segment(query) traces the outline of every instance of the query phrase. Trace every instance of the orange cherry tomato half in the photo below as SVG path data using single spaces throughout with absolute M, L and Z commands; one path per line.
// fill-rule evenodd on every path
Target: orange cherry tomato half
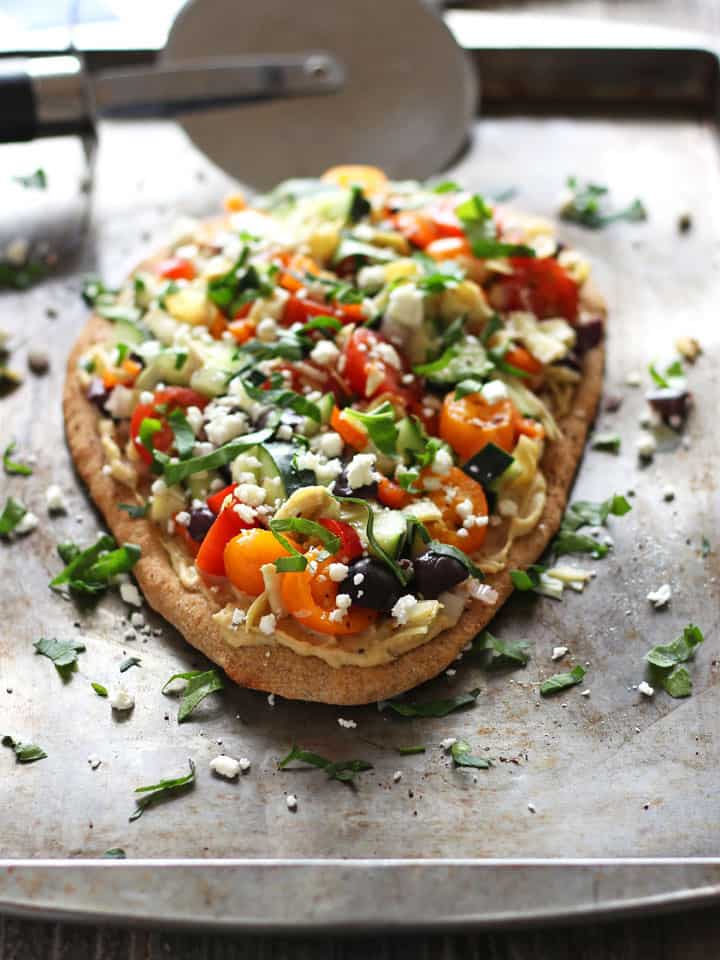
M 340 619 L 334 615 L 339 588 L 337 584 L 327 575 L 327 569 L 334 558 L 329 558 L 317 564 L 314 573 L 309 563 L 304 571 L 284 573 L 282 581 L 282 601 L 289 613 L 304 626 L 321 633 L 339 636 L 358 633 L 364 630 L 374 622 L 378 615 L 377 611 L 353 605 L 346 610 Z
M 391 480 L 386 477 L 381 477 L 378 484 L 377 497 L 382 504 L 392 509 L 401 509 L 409 504 L 412 498 L 400 485 Z
M 543 368 L 543 364 L 532 354 L 528 350 L 521 346 L 516 346 L 507 351 L 503 358 L 506 363 L 527 373 L 534 375 L 540 373 Z
M 439 490 L 426 492 L 428 496 L 442 512 L 442 519 L 426 524 L 428 531 L 433 538 L 461 549 L 470 555 L 479 550 L 486 538 L 488 510 L 486 497 L 482 486 L 457 467 L 452 467 L 448 475 L 442 477 L 442 486 Z M 475 521 L 468 527 L 464 526 L 465 517 L 460 514 L 457 509 L 460 504 L 465 505 L 466 501 L 470 501 L 471 511 L 468 515 L 474 517 Z M 433 473 L 424 473 L 425 476 L 433 476 Z
M 270 531 L 258 528 L 243 531 L 228 541 L 224 548 L 224 572 L 236 588 L 248 594 L 258 596 L 264 591 L 265 587 L 261 569 L 263 565 L 291 555 L 280 543 Z M 287 541 L 299 551 L 298 545 L 288 536 Z M 216 524 L 227 513 L 233 511 L 223 511 L 215 522 Z
M 440 416 L 439 432 L 441 437 L 455 450 L 463 461 L 467 461 L 491 442 L 509 453 L 514 447 L 516 410 L 509 398 L 490 403 L 478 392 L 456 399 L 452 390 L 445 396 Z

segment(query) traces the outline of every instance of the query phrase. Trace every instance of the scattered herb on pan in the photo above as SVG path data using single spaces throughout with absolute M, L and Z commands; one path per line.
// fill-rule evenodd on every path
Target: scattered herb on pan
M 661 686 L 674 698 L 688 697 L 692 690 L 692 681 L 687 670 L 682 664 L 694 658 L 696 648 L 705 641 L 702 631 L 695 624 L 690 624 L 684 628 L 682 634 L 670 643 L 657 645 L 650 649 L 644 658 L 650 666 L 653 681 Z
M 43 749 L 37 745 L 26 743 L 16 739 L 9 735 L 5 735 L 0 742 L 5 746 L 10 748 L 14 751 L 17 763 L 29 763 L 46 758 L 48 756 Z
M 450 752 L 455 766 L 464 767 L 470 767 L 480 769 L 487 769 L 491 767 L 492 763 L 489 759 L 476 756 L 472 754 L 470 745 L 464 740 L 458 739 L 451 745 Z
M 438 194 L 452 193 L 461 191 L 460 185 L 454 181 L 446 180 L 448 181 L 442 181 L 431 186 L 432 192 Z
M 704 559 L 710 554 L 712 549 L 709 539 L 703 535 L 701 541 L 701 554 Z
M 0 537 L 8 537 L 18 526 L 27 512 L 25 506 L 18 500 L 10 496 L 7 499 L 0 517 Z
M 14 181 L 24 188 L 29 189 L 38 189 L 45 190 L 48 182 L 46 173 L 43 168 L 39 167 L 30 174 L 26 175 L 12 176 Z
M 68 640 L 49 638 L 41 638 L 33 643 L 36 653 L 47 657 L 52 661 L 63 680 L 67 681 L 76 667 L 79 652 L 86 650 L 84 643 L 74 640 Z
M 94 598 L 107 589 L 118 575 L 129 572 L 140 557 L 141 552 L 140 547 L 134 544 L 127 544 L 117 547 L 114 539 L 109 534 L 102 534 L 94 545 L 82 550 L 73 542 L 60 543 L 57 548 L 61 558 L 67 565 L 50 583 L 50 587 L 55 590 L 66 587 L 78 598 Z
M 540 694 L 543 696 L 553 695 L 565 689 L 581 683 L 586 674 L 585 668 L 580 665 L 576 665 L 570 672 L 562 673 L 553 675 L 542 682 L 540 686 Z
M 598 557 L 604 557 L 608 552 L 608 546 L 591 537 L 577 532 L 582 527 L 587 525 L 598 526 L 605 525 L 610 515 L 622 516 L 631 510 L 631 506 L 625 497 L 618 493 L 602 502 L 577 501 L 570 506 L 564 515 L 559 532 L 552 543 L 551 550 L 557 557 L 571 553 L 589 553 Z
M 406 756 L 426 753 L 426 749 L 425 745 L 419 744 L 417 745 L 401 746 L 397 748 L 398 754 Z
M 30 260 L 19 266 L 8 262 L 0 262 L 0 289 L 6 288 L 20 290 L 25 290 L 45 277 L 49 271 L 46 264 L 37 260 Z M 13 372 L 3 368 L 3 372 L 8 376 Z
M 621 446 L 621 436 L 617 433 L 608 433 L 597 433 L 591 437 L 590 444 L 591 448 L 596 450 L 614 453 L 619 453 Z
M 315 753 L 305 750 L 293 745 L 290 751 L 278 764 L 278 769 L 283 771 L 292 761 L 298 761 L 324 770 L 330 779 L 335 779 L 345 783 L 352 783 L 356 775 L 361 772 L 373 769 L 373 765 L 367 761 L 359 759 L 355 759 L 339 761 L 332 761 Z
M 496 228 L 492 210 L 481 195 L 475 194 L 455 208 L 455 212 L 460 220 L 473 252 L 476 257 L 485 259 L 511 256 L 520 257 L 534 257 L 535 253 L 532 247 L 522 244 L 506 243 L 498 240 Z
M 110 305 L 115 303 L 115 299 L 119 291 L 115 289 L 107 287 L 102 280 L 94 276 L 90 276 L 85 278 L 81 292 L 82 298 L 87 305 L 93 307 L 104 305 Z
M 111 848 L 105 851 L 102 855 L 102 859 L 126 859 L 126 853 L 124 849 L 115 847 L 117 848 Z
M 16 447 L 16 441 L 11 441 L 6 447 L 3 454 L 3 467 L 6 474 L 11 475 L 15 475 L 28 476 L 32 475 L 33 471 L 31 467 L 25 464 L 11 459 Z
M 457 710 L 474 705 L 480 693 L 480 689 L 476 688 L 466 693 L 459 694 L 453 697 L 423 702 L 406 702 L 393 700 L 379 701 L 377 708 L 381 711 L 388 709 L 405 718 L 420 718 L 443 717 Z
M 161 692 L 166 695 L 168 686 L 176 680 L 181 679 L 188 681 L 183 691 L 177 717 L 178 723 L 185 722 L 200 703 L 210 694 L 222 690 L 224 686 L 223 679 L 218 670 L 211 669 L 206 671 L 194 671 L 177 673 L 170 677 L 163 686 Z
M 600 229 L 616 221 L 639 222 L 647 219 L 647 211 L 640 199 L 636 198 L 627 207 L 613 211 L 608 204 L 609 192 L 608 187 L 587 181 L 582 182 L 572 175 L 566 182 L 570 195 L 561 208 L 560 215 L 562 219 L 592 229 Z
M 149 504 L 147 503 L 140 505 L 134 504 L 118 503 L 118 508 L 126 512 L 132 518 L 136 519 L 145 517 L 147 515 L 149 508 Z
M 526 666 L 530 659 L 530 649 L 527 640 L 505 641 L 486 630 L 473 640 L 472 653 L 479 653 L 483 656 L 485 668 L 513 667 L 517 668 Z
M 120 663 L 119 670 L 121 673 L 127 671 L 131 668 L 135 666 L 140 667 L 142 662 L 140 657 L 133 656 L 129 656 Z
M 351 194 L 347 217 L 348 223 L 354 224 L 366 217 L 371 211 L 371 205 L 365 195 L 361 186 L 355 185 L 351 185 Z
M 518 591 L 525 592 L 534 590 L 539 586 L 541 575 L 546 572 L 546 567 L 538 564 L 533 564 L 528 566 L 525 570 L 511 570 L 510 574 L 513 585 Z
M 159 800 L 165 800 L 180 794 L 195 783 L 195 763 L 189 758 L 189 773 L 176 778 L 160 780 L 157 784 L 135 788 L 135 793 L 143 795 L 136 799 L 136 808 L 128 818 L 131 823 L 140 818 L 146 809 Z
M 91 686 L 97 695 L 103 698 L 108 698 L 108 691 L 106 687 L 98 682 L 91 682 Z

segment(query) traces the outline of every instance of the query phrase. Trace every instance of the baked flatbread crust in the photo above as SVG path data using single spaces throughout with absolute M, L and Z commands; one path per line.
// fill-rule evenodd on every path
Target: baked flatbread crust
M 582 378 L 576 389 L 571 412 L 558 420 L 562 438 L 548 443 L 541 465 L 547 484 L 547 500 L 541 521 L 529 535 L 513 541 L 506 568 L 485 581 L 497 591 L 498 599 L 492 606 L 473 600 L 456 625 L 387 664 L 369 667 L 332 667 L 317 657 L 300 655 L 283 646 L 230 646 L 212 615 L 222 607 L 205 593 L 189 591 L 183 587 L 162 543 L 159 527 L 149 519 L 133 519 L 117 505 L 127 497 L 127 489 L 102 472 L 104 457 L 99 434 L 100 413 L 85 397 L 85 390 L 77 376 L 78 360 L 93 344 L 106 340 L 113 324 L 94 314 L 80 335 L 69 357 L 63 400 L 67 440 L 76 467 L 117 540 L 139 544 L 142 554 L 133 571 L 148 603 L 180 631 L 186 640 L 218 665 L 239 685 L 277 694 L 283 697 L 342 705 L 358 705 L 392 697 L 433 678 L 453 662 L 462 648 L 487 625 L 513 590 L 509 570 L 523 568 L 537 561 L 558 529 L 602 391 L 604 348 L 603 343 L 583 354 Z M 605 302 L 587 281 L 581 291 L 581 306 L 596 315 L 606 316 Z

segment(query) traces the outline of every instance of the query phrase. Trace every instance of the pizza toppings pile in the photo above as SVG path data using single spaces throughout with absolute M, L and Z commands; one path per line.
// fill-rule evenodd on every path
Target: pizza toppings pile
M 236 197 L 224 219 L 194 226 L 161 258 L 145 264 L 119 292 L 91 282 L 85 296 L 106 323 L 102 337 L 81 355 L 78 371 L 87 400 L 98 408 L 105 474 L 114 481 L 123 509 L 154 524 L 184 589 L 211 597 L 215 621 L 232 647 L 280 644 L 300 655 L 312 654 L 332 666 L 381 666 L 456 624 L 469 604 L 495 604 L 493 577 L 507 570 L 510 547 L 542 522 L 547 489 L 541 462 L 547 445 L 561 436 L 558 421 L 569 412 L 582 374 L 582 355 L 603 339 L 603 317 L 589 313 L 580 294 L 589 269 L 579 255 L 557 243 L 548 222 L 527 218 L 447 182 L 433 187 L 391 182 L 375 167 L 335 167 L 318 180 L 287 181 L 249 209 Z

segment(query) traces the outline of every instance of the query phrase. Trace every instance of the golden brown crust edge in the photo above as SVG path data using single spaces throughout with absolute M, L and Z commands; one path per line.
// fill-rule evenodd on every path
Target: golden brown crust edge
M 76 373 L 79 358 L 94 343 L 104 339 L 111 324 L 94 315 L 84 328 L 69 357 L 63 403 L 68 444 L 77 469 L 118 541 L 138 543 L 143 554 L 133 571 L 148 603 L 183 634 L 186 640 L 223 668 L 229 677 L 242 686 L 275 693 L 283 697 L 344 705 L 364 704 L 396 695 L 435 677 L 454 660 L 466 644 L 485 627 L 512 592 L 509 569 L 524 567 L 536 561 L 558 529 L 602 390 L 604 351 L 603 344 L 585 353 L 581 381 L 575 395 L 573 411 L 559 421 L 563 436 L 549 446 L 542 464 L 547 481 L 547 500 L 541 524 L 529 535 L 513 543 L 506 571 L 486 579 L 498 592 L 498 602 L 490 607 L 475 600 L 454 627 L 388 664 L 365 668 L 349 666 L 333 668 L 317 657 L 299 655 L 286 648 L 262 646 L 232 648 L 225 642 L 221 628 L 211 618 L 217 608 L 203 594 L 185 590 L 170 562 L 155 524 L 148 519 L 134 519 L 116 506 L 128 493 L 102 470 L 104 459 L 98 431 L 100 416 L 86 398 Z M 588 283 L 582 290 L 583 305 L 595 313 L 605 315 L 605 303 Z

